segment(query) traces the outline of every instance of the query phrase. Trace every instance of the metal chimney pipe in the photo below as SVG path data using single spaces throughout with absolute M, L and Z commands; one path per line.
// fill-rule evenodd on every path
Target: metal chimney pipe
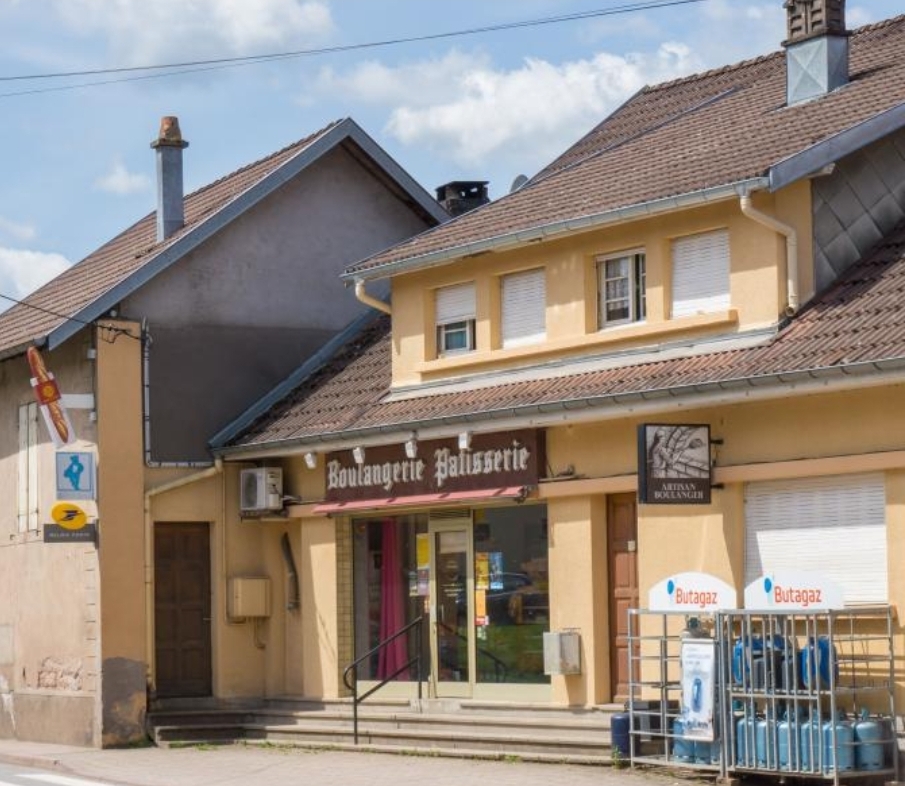
M 157 209 L 156 214 L 157 242 L 162 242 L 184 226 L 184 207 L 182 151 L 189 144 L 182 139 L 178 118 L 174 116 L 164 116 L 161 120 L 158 138 L 150 145 L 156 152 L 157 184 Z

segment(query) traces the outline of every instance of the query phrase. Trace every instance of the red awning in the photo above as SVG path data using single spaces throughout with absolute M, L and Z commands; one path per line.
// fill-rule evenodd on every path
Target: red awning
M 445 503 L 459 503 L 506 499 L 524 500 L 529 488 L 523 485 L 476 490 L 379 498 L 341 502 L 326 502 L 315 506 L 312 512 L 316 514 L 336 514 L 348 512 L 398 507 L 427 506 Z

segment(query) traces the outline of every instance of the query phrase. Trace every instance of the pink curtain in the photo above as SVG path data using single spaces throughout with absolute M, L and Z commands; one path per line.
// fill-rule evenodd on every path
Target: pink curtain
M 404 588 L 399 551 L 399 541 L 397 525 L 393 519 L 385 519 L 382 524 L 381 612 L 379 640 L 384 641 L 405 626 L 404 611 Z M 391 675 L 407 661 L 406 652 L 406 636 L 401 636 L 379 651 L 378 660 L 378 679 L 382 679 Z M 402 674 L 398 679 L 406 679 L 408 675 Z

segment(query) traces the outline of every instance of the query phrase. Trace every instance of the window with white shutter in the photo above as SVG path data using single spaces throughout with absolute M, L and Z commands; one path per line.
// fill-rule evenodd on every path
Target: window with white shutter
M 38 406 L 36 402 L 20 405 L 18 412 L 19 419 L 18 428 L 17 519 L 17 531 L 22 532 L 38 530 Z
M 846 604 L 888 603 L 887 550 L 884 476 L 878 473 L 751 483 L 746 487 L 745 502 L 746 543 L 745 560 L 745 586 L 764 574 L 782 570 L 806 571 L 824 575 L 842 587 Z
M 672 244 L 672 318 L 725 310 L 730 307 L 730 276 L 729 235 L 727 229 L 675 239 Z
M 501 336 L 503 349 L 543 341 L 546 337 L 546 299 L 545 270 L 540 268 L 504 276 L 501 281 Z
M 440 355 L 471 351 L 475 349 L 475 330 L 476 310 L 475 289 L 474 282 L 440 288 L 435 291 L 435 317 L 437 329 L 437 350 Z

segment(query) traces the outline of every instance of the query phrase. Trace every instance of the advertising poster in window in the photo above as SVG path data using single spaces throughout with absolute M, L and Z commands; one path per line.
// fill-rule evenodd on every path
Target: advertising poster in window
M 682 684 L 682 714 L 683 736 L 711 742 L 714 738 L 714 696 L 715 644 L 712 639 L 686 639 L 682 641 L 681 654 Z
M 638 432 L 638 454 L 639 500 L 642 504 L 711 504 L 710 427 L 706 425 L 642 424 Z

